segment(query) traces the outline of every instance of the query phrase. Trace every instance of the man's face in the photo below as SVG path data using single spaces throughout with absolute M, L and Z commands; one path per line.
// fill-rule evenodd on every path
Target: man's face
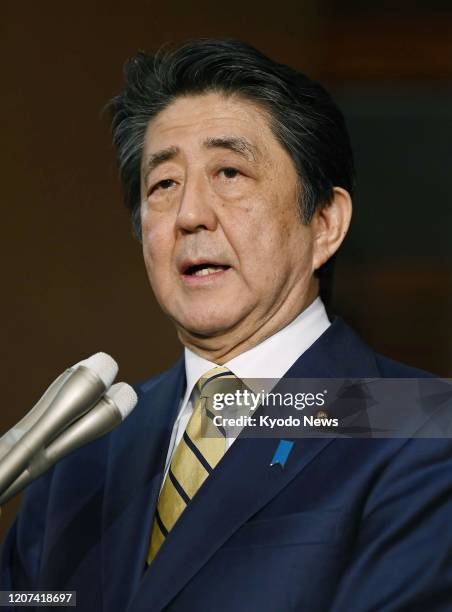
M 301 224 L 298 208 L 298 177 L 292 160 L 273 135 L 265 112 L 253 103 L 236 96 L 227 97 L 217 92 L 179 97 L 151 121 L 146 132 L 142 161 L 142 195 L 141 214 L 144 260 L 153 290 L 164 311 L 175 321 L 182 341 L 187 337 L 217 337 L 230 333 L 242 339 L 252 336 L 260 328 L 287 313 L 287 323 L 313 299 L 313 237 L 311 227 Z

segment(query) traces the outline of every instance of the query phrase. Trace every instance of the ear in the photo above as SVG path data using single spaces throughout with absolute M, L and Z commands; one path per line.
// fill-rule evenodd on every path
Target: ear
M 311 221 L 314 239 L 313 248 L 313 271 L 321 267 L 327 260 L 331 258 L 338 249 L 346 235 L 350 224 L 352 213 L 352 201 L 349 192 L 342 188 L 338 187 L 334 187 L 332 200 L 321 208 L 316 210 Z

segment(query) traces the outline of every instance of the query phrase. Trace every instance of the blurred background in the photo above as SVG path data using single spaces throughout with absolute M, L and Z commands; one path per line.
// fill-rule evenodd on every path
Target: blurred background
M 133 238 L 126 210 L 122 205 L 107 117 L 100 116 L 104 103 L 122 87 L 122 63 L 140 49 L 154 51 L 165 42 L 176 43 L 198 36 L 233 36 L 251 43 L 272 57 L 300 69 L 328 86 L 346 115 L 356 155 L 358 182 L 352 228 L 338 260 L 333 311 L 355 326 L 372 347 L 394 358 L 444 376 L 452 376 L 452 5 L 445 1 L 383 3 L 374 1 L 290 0 L 276 3 L 242 2 L 135 2 L 120 10 L 95 2 L 70 4 L 53 1 L 15 3 L 3 0 L 0 30 L 1 95 L 2 257 L 2 403 L 0 434 L 8 429 L 29 410 L 51 381 L 66 367 L 99 350 L 111 353 L 120 363 L 120 380 L 136 382 L 170 366 L 182 351 L 171 326 L 161 314 L 148 286 L 139 245 Z M 14 517 L 19 500 L 15 499 L 3 509 L 0 538 Z

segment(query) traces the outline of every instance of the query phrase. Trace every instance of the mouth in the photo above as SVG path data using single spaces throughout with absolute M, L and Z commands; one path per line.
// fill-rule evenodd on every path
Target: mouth
M 182 266 L 181 273 L 182 276 L 185 281 L 190 283 L 197 282 L 201 282 L 215 279 L 224 275 L 232 266 L 206 261 L 205 262 L 195 263 L 188 263 Z

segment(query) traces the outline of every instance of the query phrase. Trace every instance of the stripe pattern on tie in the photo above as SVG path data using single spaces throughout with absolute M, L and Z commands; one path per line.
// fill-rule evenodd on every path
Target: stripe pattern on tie
M 206 404 L 208 399 L 218 392 L 225 378 L 234 379 L 240 387 L 240 382 L 226 367 L 216 367 L 207 372 L 197 383 L 197 388 L 200 394 L 181 440 L 174 453 L 167 476 L 161 491 L 152 528 L 150 543 L 147 560 L 148 565 L 152 561 L 169 533 L 187 506 L 226 452 L 226 442 L 223 431 L 218 428 L 216 437 L 203 437 L 203 414 L 212 417 L 210 411 L 206 410 Z

